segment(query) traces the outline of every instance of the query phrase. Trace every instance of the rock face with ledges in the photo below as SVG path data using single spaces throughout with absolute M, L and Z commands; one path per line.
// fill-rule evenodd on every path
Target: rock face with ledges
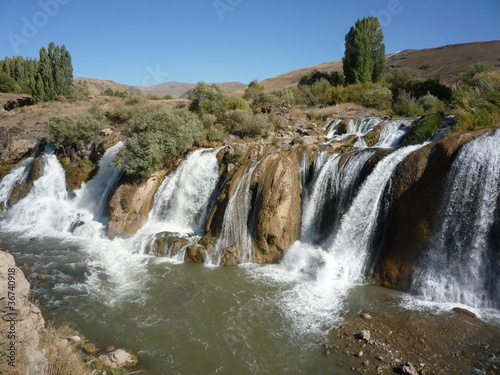
M 49 366 L 48 361 L 39 348 L 39 333 L 44 327 L 44 320 L 38 307 L 29 301 L 30 286 L 23 273 L 15 264 L 13 256 L 0 250 L 0 343 L 8 344 L 6 349 L 9 356 L 11 351 L 10 346 L 15 348 L 15 367 L 9 369 L 17 370 L 16 374 L 32 374 L 43 375 L 48 374 Z M 5 363 L 0 363 L 0 371 Z M 2 362 L 5 359 L 2 354 Z

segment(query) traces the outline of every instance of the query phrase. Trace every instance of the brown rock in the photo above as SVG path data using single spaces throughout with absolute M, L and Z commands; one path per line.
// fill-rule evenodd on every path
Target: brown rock
M 187 262 L 194 263 L 201 263 L 205 262 L 208 258 L 208 254 L 206 250 L 203 246 L 198 244 L 194 244 L 186 247 L 185 259 L 183 259 Z
M 125 234 L 134 234 L 146 221 L 153 202 L 154 195 L 168 173 L 169 169 L 164 169 L 154 173 L 148 179 L 136 179 L 124 178 L 115 191 L 109 203 L 109 207 L 111 218 L 108 228 L 108 236 L 113 239 L 116 235 Z

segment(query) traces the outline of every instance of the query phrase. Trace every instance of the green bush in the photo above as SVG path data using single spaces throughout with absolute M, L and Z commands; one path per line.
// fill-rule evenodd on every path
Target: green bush
M 267 116 L 260 114 L 254 115 L 250 114 L 246 111 L 239 109 L 229 111 L 223 116 L 222 122 L 228 132 L 239 136 L 243 138 L 244 136 L 254 137 L 258 136 L 267 137 L 273 129 L 273 124 L 269 122 Z
M 418 104 L 422 107 L 425 114 L 431 114 L 439 112 L 444 112 L 446 109 L 446 104 L 435 96 L 429 93 L 418 99 Z
M 468 71 L 461 75 L 462 85 L 453 92 L 453 103 L 455 108 L 453 113 L 456 117 L 456 123 L 455 130 L 460 131 L 466 131 L 475 129 L 479 127 L 487 127 L 489 126 L 500 127 L 500 71 L 495 71 L 488 68 L 482 64 L 477 64 L 470 67 Z
M 302 95 L 300 91 L 297 86 L 293 86 L 278 90 L 273 92 L 278 99 L 281 103 L 287 103 L 290 105 L 303 105 L 308 104 L 306 100 Z
M 246 110 L 250 112 L 250 107 L 246 101 L 241 97 L 236 95 L 229 95 L 224 98 L 224 99 L 222 103 L 222 112 L 226 112 L 230 110 L 241 109 Z
M 11 77 L 7 74 L 3 72 L 0 72 L 0 92 L 7 93 L 12 93 L 16 92 L 17 88 L 17 85 L 15 79 Z
M 326 102 L 326 100 L 328 91 L 333 87 L 326 79 L 322 79 L 310 85 L 298 85 L 299 90 L 309 106 L 313 106 L 321 104 L 330 104 Z
M 184 152 L 203 139 L 206 133 L 201 122 L 197 116 L 186 109 L 175 109 L 149 106 L 141 108 L 137 116 L 131 119 L 128 127 L 124 133 L 124 145 L 115 158 L 114 163 L 129 175 L 147 176 L 162 168 L 164 164 Z
M 416 117 L 420 116 L 424 114 L 424 109 L 415 98 L 408 92 L 402 91 L 397 98 L 394 104 L 392 109 L 394 114 L 401 116 L 408 117 Z
M 62 149 L 76 145 L 81 140 L 90 138 L 96 136 L 101 126 L 99 122 L 91 115 L 87 115 L 80 118 L 77 122 L 69 117 L 57 117 L 48 121 L 47 126 L 48 135 L 47 140 L 55 144 L 58 149 Z
M 317 71 L 319 70 L 312 70 L 301 77 L 299 81 L 299 86 L 304 85 L 311 85 L 322 80 L 325 80 L 331 84 L 331 85 L 336 86 L 341 85 L 345 83 L 345 77 L 342 72 L 338 72 L 336 71 L 328 73 L 322 72 Z
M 204 82 L 199 82 L 198 84 L 187 92 L 187 96 L 191 101 L 189 109 L 201 116 L 205 114 L 213 114 L 219 117 L 224 111 L 224 103 L 228 95 L 224 89 L 219 84 L 208 84 Z
M 132 94 L 125 100 L 125 104 L 128 106 L 145 105 L 147 104 L 148 100 L 144 95 L 140 94 Z
M 261 92 L 256 93 L 253 99 L 251 106 L 252 109 L 256 110 L 260 109 L 261 112 L 269 112 L 270 108 L 271 107 L 279 103 L 279 100 L 277 96 L 272 93 L 263 91 L 259 91 Z
M 444 113 L 438 113 L 436 114 L 428 115 L 415 120 L 411 126 L 407 137 L 403 143 L 403 147 L 404 146 L 415 144 L 420 144 L 424 142 L 431 137 L 438 128 L 442 125 L 444 118 Z

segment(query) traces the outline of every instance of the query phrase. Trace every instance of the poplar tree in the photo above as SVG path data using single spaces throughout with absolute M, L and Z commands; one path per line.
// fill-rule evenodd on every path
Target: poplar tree
M 385 46 L 383 42 L 384 36 L 379 22 L 376 17 L 366 17 L 360 20 L 358 19 L 345 38 L 345 54 L 343 60 L 343 69 L 347 84 L 373 82 L 377 82 L 381 79 L 385 64 Z

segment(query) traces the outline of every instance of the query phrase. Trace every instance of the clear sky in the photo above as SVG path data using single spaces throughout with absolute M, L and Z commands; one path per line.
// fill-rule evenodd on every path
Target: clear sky
M 0 57 L 17 55 L 37 57 L 39 49 L 52 41 L 59 45 L 65 44 L 72 56 L 75 76 L 109 79 L 121 83 L 140 86 L 172 81 L 195 83 L 199 81 L 218 82 L 261 80 L 296 69 L 342 58 L 344 37 L 356 20 L 365 16 L 378 16 L 385 36 L 386 54 L 405 49 L 421 49 L 450 44 L 500 39 L 500 0 L 294 0 L 72 0 L 2 0 L 0 18 Z

